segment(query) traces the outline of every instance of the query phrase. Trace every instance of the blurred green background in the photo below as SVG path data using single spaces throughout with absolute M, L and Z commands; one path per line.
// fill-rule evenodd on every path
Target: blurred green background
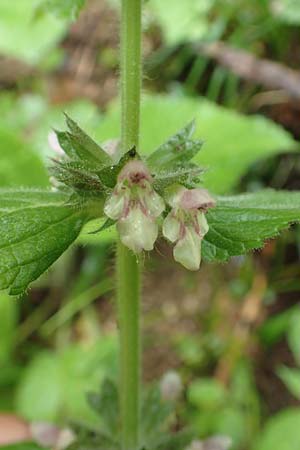
M 172 261 L 170 248 L 163 242 L 157 243 L 157 251 L 146 257 L 143 307 L 144 381 L 150 384 L 172 369 L 182 377 L 184 389 L 176 411 L 178 426 L 190 425 L 199 439 L 220 435 L 231 436 L 233 450 L 300 450 L 300 228 L 294 225 L 276 240 L 267 242 L 263 250 L 252 255 L 234 258 L 226 266 L 203 264 L 199 273 L 189 273 Z M 204 185 L 217 194 L 256 190 L 265 187 L 281 189 L 300 189 L 300 40 L 300 1 L 294 0 L 147 0 L 144 13 L 144 90 L 142 112 L 141 151 L 153 149 L 190 120 L 196 118 L 197 136 L 206 142 L 197 160 L 205 167 Z M 46 167 L 55 153 L 52 129 L 62 129 L 64 120 L 62 112 L 66 111 L 100 143 L 119 136 L 118 77 L 118 0 L 64 1 L 0 0 L 0 187 L 50 187 Z M 86 403 L 86 392 L 97 388 L 106 375 L 116 376 L 118 346 L 113 287 L 114 257 L 113 232 L 90 236 L 86 230 L 72 248 L 20 299 L 0 295 L 0 411 L 15 413 L 29 421 L 44 421 L 64 425 L 72 421 L 95 425 L 98 419 Z

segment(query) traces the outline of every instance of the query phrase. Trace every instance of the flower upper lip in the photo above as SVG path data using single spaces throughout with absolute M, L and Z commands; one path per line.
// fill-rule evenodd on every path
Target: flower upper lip
M 214 207 L 216 203 L 207 190 L 200 188 L 190 189 L 192 190 L 185 189 L 182 193 L 181 198 L 180 196 L 179 204 L 181 208 L 190 210 L 191 209 L 200 209 L 205 211 L 209 208 Z
M 152 177 L 149 171 L 141 160 L 132 160 L 127 163 L 120 172 L 118 176 L 118 182 L 121 182 L 127 180 L 128 183 L 132 185 L 137 184 L 141 184 L 142 181 L 145 180 L 152 182 Z

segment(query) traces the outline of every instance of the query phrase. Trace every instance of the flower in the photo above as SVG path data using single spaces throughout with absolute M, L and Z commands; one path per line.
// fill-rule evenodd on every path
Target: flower
M 57 137 L 57 135 L 52 129 L 48 134 L 48 143 L 50 147 L 56 154 L 56 156 L 60 157 L 64 156 L 64 151 L 61 146 Z
M 183 388 L 183 386 L 181 378 L 177 372 L 172 370 L 167 372 L 166 372 L 163 376 L 160 382 L 160 391 L 162 399 L 166 401 L 176 401 L 180 396 L 182 392 Z
M 142 161 L 138 160 L 134 160 L 127 163 L 119 173 L 117 183 L 112 194 L 107 200 L 104 207 L 105 214 L 110 218 L 117 221 L 117 227 L 122 243 L 136 253 L 146 250 L 152 250 L 158 235 L 158 225 L 156 220 L 165 209 L 165 204 L 163 200 L 154 190 L 152 186 L 152 177 L 148 170 Z
M 201 262 L 201 242 L 209 228 L 205 215 L 207 209 L 214 206 L 215 202 L 207 191 L 199 188 L 193 189 L 187 189 L 182 186 L 177 186 L 169 191 L 168 202 L 172 209 L 165 219 L 163 225 L 163 235 L 170 241 L 176 244 L 173 250 L 174 259 L 185 267 L 190 270 L 198 270 Z

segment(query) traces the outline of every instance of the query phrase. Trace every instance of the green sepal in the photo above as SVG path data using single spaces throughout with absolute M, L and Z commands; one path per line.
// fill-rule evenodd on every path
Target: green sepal
M 203 141 L 197 140 L 193 140 L 192 136 L 195 130 L 195 121 L 192 121 L 177 133 L 172 136 L 148 157 L 146 161 L 150 169 L 156 172 L 167 169 L 170 170 L 183 166 L 195 156 L 201 149 Z
M 136 159 L 140 159 L 140 157 L 135 148 L 134 146 L 133 148 L 124 154 L 116 164 L 109 166 L 111 167 L 106 167 L 99 172 L 97 172 L 97 174 L 101 182 L 107 187 L 111 189 L 113 189 L 117 182 L 117 179 L 118 175 L 126 163 L 131 160 Z
M 77 123 L 66 114 L 65 115 L 67 124 L 69 131 L 65 132 L 56 131 L 57 136 L 59 143 L 67 155 L 72 159 L 78 159 L 83 161 L 87 161 L 101 167 L 109 165 L 112 163 L 110 156 L 88 135 L 79 127 Z
M 65 151 L 70 159 L 53 159 L 53 166 L 50 167 L 50 172 L 57 181 L 72 189 L 82 196 L 91 195 L 98 197 L 107 195 L 116 185 L 119 172 L 128 161 L 139 157 L 134 147 L 129 151 L 114 165 L 110 159 L 110 164 L 104 167 L 87 160 L 79 160 L 74 150 L 74 146 L 70 145 L 69 134 L 61 132 L 56 132 L 61 146 L 63 142 Z
M 95 172 L 91 169 L 89 165 L 80 161 L 54 160 L 54 165 L 50 169 L 50 173 L 55 177 L 57 181 L 66 185 L 67 186 L 72 188 L 80 194 L 83 191 L 87 192 L 94 193 L 94 195 L 103 195 L 105 190 L 105 186 L 101 182 L 99 178 Z
M 68 157 L 71 159 L 78 159 L 78 156 L 75 150 L 72 145 L 70 137 L 70 133 L 67 131 L 60 131 L 55 129 L 53 130 L 55 133 L 60 146 Z
M 102 225 L 102 226 L 95 230 L 88 233 L 89 234 L 97 234 L 103 231 L 108 229 L 114 225 L 115 225 L 116 221 L 112 219 L 108 218 L 107 219 Z
M 201 181 L 201 176 L 204 171 L 204 169 L 192 163 L 188 163 L 181 167 L 174 169 L 170 171 L 168 170 L 162 171 L 152 174 L 154 181 L 154 189 L 161 193 L 168 187 L 174 184 L 180 184 L 188 188 L 193 188 L 197 187 Z

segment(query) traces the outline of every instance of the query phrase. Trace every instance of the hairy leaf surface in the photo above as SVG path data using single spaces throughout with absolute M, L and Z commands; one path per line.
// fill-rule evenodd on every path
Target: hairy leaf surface
M 24 191 L 20 192 L 0 190 L 0 289 L 7 289 L 11 295 L 17 295 L 21 293 L 28 287 L 29 283 L 38 278 L 69 246 L 76 238 L 87 219 L 87 213 L 79 210 L 74 203 L 67 205 L 70 196 L 53 192 L 31 191 Z
M 210 229 L 203 242 L 203 257 L 207 260 L 212 261 L 216 260 L 221 261 L 225 261 L 232 256 L 241 255 L 250 250 L 257 249 L 263 246 L 265 240 L 276 236 L 283 229 L 288 227 L 291 223 L 300 221 L 300 193 L 296 192 L 266 190 L 257 193 L 217 198 L 217 206 L 208 212 L 207 217 Z

